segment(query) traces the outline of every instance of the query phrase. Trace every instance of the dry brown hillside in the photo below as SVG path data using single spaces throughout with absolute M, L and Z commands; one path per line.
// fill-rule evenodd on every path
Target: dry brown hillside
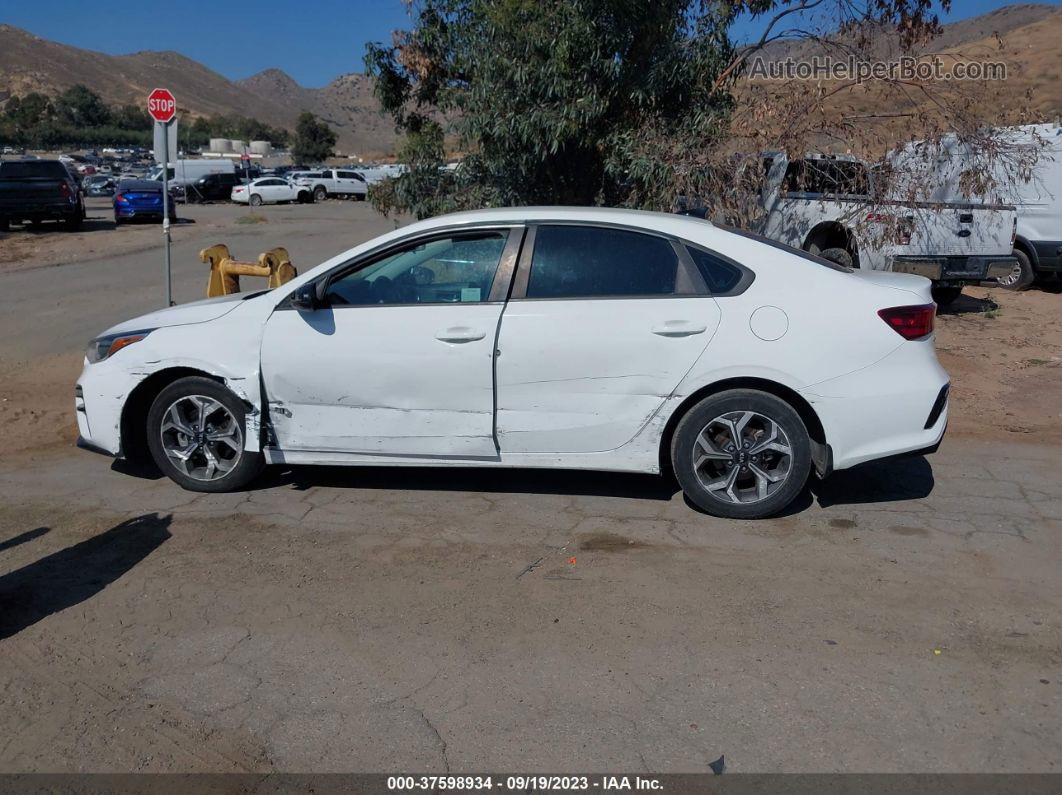
M 826 80 L 817 85 L 826 96 L 821 122 L 822 129 L 837 129 L 844 121 L 863 132 L 853 137 L 868 147 L 862 154 L 886 148 L 899 140 L 921 136 L 928 126 L 947 125 L 935 104 L 963 108 L 970 121 L 993 125 L 1057 120 L 1062 112 L 1062 8 L 1043 5 L 1016 5 L 946 26 L 943 33 L 914 54 L 924 57 L 940 55 L 947 71 L 955 61 L 989 61 L 1006 63 L 1007 79 L 977 83 L 937 82 L 925 93 L 916 88 L 903 92 L 871 81 L 858 85 Z M 781 108 L 814 86 L 803 83 L 794 84 L 767 80 L 746 80 L 737 88 L 743 110 L 764 106 Z M 808 60 L 820 54 L 844 58 L 846 42 L 842 39 L 839 45 L 828 47 L 813 39 L 769 47 L 766 60 Z M 873 58 L 889 61 L 901 55 L 894 36 L 876 36 Z M 827 148 L 845 147 L 843 142 L 833 145 L 824 140 L 820 144 Z
M 272 125 L 293 129 L 299 111 L 311 110 L 329 121 L 336 128 L 340 149 L 347 152 L 390 150 L 396 137 L 391 122 L 379 114 L 366 77 L 346 74 L 320 90 L 301 87 L 279 69 L 268 70 L 244 81 L 233 81 L 176 52 L 145 51 L 127 55 L 113 56 L 49 41 L 10 25 L 0 25 L 0 102 L 11 96 L 37 91 L 53 96 L 79 82 L 89 87 L 110 104 L 141 103 L 152 88 L 163 84 L 174 92 L 180 107 L 196 115 L 231 113 L 254 117 Z

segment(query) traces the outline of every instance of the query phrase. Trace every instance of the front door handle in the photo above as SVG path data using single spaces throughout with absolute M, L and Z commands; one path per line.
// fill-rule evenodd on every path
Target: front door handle
M 651 328 L 652 333 L 662 336 L 669 337 L 683 337 L 704 333 L 707 329 L 707 325 L 684 320 L 670 320 Z
M 486 332 L 476 329 L 463 326 L 455 326 L 440 331 L 435 335 L 438 340 L 451 343 L 462 343 L 480 340 L 486 336 Z

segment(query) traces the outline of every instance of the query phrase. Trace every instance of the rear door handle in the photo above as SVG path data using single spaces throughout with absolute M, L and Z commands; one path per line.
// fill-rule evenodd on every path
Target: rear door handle
M 451 343 L 461 343 L 475 341 L 483 339 L 486 335 L 485 331 L 463 326 L 455 326 L 440 331 L 435 335 L 438 340 Z
M 684 320 L 670 320 L 651 328 L 652 333 L 662 336 L 669 337 L 683 337 L 704 333 L 707 329 L 707 325 Z

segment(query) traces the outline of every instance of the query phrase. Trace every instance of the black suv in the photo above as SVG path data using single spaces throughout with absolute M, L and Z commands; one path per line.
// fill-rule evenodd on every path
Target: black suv
M 79 229 L 85 216 L 85 210 L 79 183 L 63 163 L 57 160 L 19 160 L 0 162 L 0 229 L 6 229 L 12 223 L 24 222 L 37 223 L 43 220 L 53 219 L 59 221 L 69 230 Z

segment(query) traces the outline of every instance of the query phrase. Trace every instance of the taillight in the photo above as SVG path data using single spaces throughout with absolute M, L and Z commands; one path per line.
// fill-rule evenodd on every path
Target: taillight
M 64 199 L 71 199 L 71 192 L 69 186 L 64 180 L 59 183 L 59 187 L 61 195 Z
M 936 312 L 936 304 L 895 307 L 879 310 L 878 314 L 892 329 L 906 339 L 911 340 L 922 338 L 932 333 L 934 329 L 934 320 Z
M 124 196 L 124 194 L 119 193 L 114 196 L 114 201 L 117 203 L 126 203 L 128 198 Z

